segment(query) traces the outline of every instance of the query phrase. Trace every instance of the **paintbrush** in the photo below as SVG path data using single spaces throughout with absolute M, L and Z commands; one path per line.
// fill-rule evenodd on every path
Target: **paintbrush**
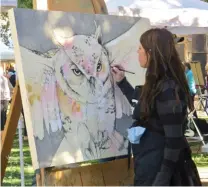
M 117 68 L 121 71 L 132 74 L 136 74 L 135 73 L 121 68 L 117 66 L 115 66 Z M 115 67 L 113 66 L 111 66 L 111 68 Z

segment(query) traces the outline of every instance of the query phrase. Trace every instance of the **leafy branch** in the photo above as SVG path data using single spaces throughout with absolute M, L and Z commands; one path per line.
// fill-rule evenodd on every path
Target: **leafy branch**
M 25 8 L 32 9 L 33 7 L 33 1 L 31 0 L 18 0 L 18 8 Z
M 5 43 L 5 45 L 9 45 L 10 44 L 9 39 L 11 36 L 10 30 L 9 27 L 10 23 L 9 25 L 8 13 L 1 13 L 0 15 L 0 19 L 2 22 L 2 24 L 0 26 L 0 36 L 2 40 L 3 43 Z
M 9 27 L 10 25 L 7 11 L 5 14 L 5 12 L 1 12 L 0 15 L 1 24 L 0 25 L 0 37 L 3 43 L 8 46 L 10 45 L 9 39 L 11 36 L 10 28 Z M 18 0 L 18 8 L 27 8 L 32 9 L 33 7 L 33 1 L 31 0 Z

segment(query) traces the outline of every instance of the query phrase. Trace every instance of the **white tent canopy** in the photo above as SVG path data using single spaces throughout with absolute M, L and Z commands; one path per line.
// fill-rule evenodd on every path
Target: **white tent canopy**
M 199 34 L 208 34 L 208 3 L 197 0 L 105 0 L 109 15 L 110 14 L 124 16 L 133 16 L 144 17 L 149 19 L 152 27 L 167 27 L 172 33 L 184 35 Z M 202 152 L 208 152 L 208 143 L 202 147 Z
M 0 61 L 9 61 L 14 60 L 14 51 L 8 47 L 3 43 L 0 41 Z
M 105 0 L 108 10 L 109 14 L 119 15 L 124 16 L 136 16 L 148 18 L 150 22 L 153 27 L 166 27 L 173 32 L 177 34 L 201 34 L 208 33 L 208 3 L 197 0 Z

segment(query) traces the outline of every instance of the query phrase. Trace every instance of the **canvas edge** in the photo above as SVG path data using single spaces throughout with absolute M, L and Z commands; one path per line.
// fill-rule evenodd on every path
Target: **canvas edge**
M 32 164 L 34 168 L 34 169 L 38 169 L 39 167 L 37 155 L 35 148 L 36 147 L 32 129 L 32 120 L 31 116 L 30 107 L 28 104 L 29 103 L 25 83 L 24 75 L 23 71 L 21 54 L 19 44 L 17 32 L 16 27 L 15 13 L 15 9 L 13 8 L 8 11 L 11 32 L 14 48 L 15 53 L 14 54 L 15 58 L 15 62 L 17 69 L 19 84 L 20 88 L 20 92 L 23 97 L 23 94 L 26 98 L 22 99 L 22 104 L 24 109 L 25 117 L 26 124 L 25 124 L 27 128 L 28 138 L 30 150 L 32 157 Z

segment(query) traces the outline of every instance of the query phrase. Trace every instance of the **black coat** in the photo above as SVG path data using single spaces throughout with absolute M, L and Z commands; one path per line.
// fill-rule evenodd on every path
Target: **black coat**
M 135 173 L 134 184 L 136 186 L 190 186 L 201 186 L 201 182 L 196 166 L 191 157 L 191 151 L 189 147 L 188 142 L 186 147 L 181 153 L 180 158 L 177 164 L 175 171 L 171 174 L 167 172 L 162 174 L 158 177 L 156 182 L 155 180 L 156 176 L 161 164 L 163 158 L 164 148 L 164 136 L 156 132 L 146 131 L 144 135 L 140 144 L 132 144 L 133 153 L 134 159 L 134 169 Z
M 166 169 L 167 161 L 164 165 L 165 158 L 164 160 L 165 150 L 170 149 L 167 146 L 168 137 L 164 133 L 164 128 L 161 122 L 165 122 L 157 119 L 158 115 L 156 110 L 151 120 L 149 120 L 148 124 L 144 123 L 140 118 L 140 106 L 139 101 L 134 107 L 133 118 L 135 121 L 132 126 L 142 126 L 147 128 L 141 139 L 139 144 L 131 144 L 134 158 L 134 170 L 135 172 L 134 185 L 139 186 L 183 186 L 181 185 L 190 186 L 201 186 L 201 184 L 197 169 L 191 157 L 191 151 L 186 139 L 182 134 L 179 138 L 171 139 L 172 143 L 170 146 L 178 146 L 176 142 L 180 141 L 182 145 L 179 145 L 180 153 L 177 157 L 177 161 L 171 169 L 172 164 Z M 123 93 L 133 106 L 132 98 L 138 100 L 139 94 L 141 92 L 141 88 L 133 89 L 125 78 L 121 83 L 118 84 Z M 182 114 L 184 111 L 184 119 L 186 119 L 185 115 L 187 107 L 183 107 L 181 111 Z M 167 93 L 162 99 L 172 98 Z M 163 105 L 161 105 L 159 109 L 164 113 Z M 166 120 L 167 124 L 170 120 Z M 172 132 L 172 128 L 168 130 Z M 169 153 L 169 158 L 171 157 Z M 184 122 L 187 120 L 183 120 Z

